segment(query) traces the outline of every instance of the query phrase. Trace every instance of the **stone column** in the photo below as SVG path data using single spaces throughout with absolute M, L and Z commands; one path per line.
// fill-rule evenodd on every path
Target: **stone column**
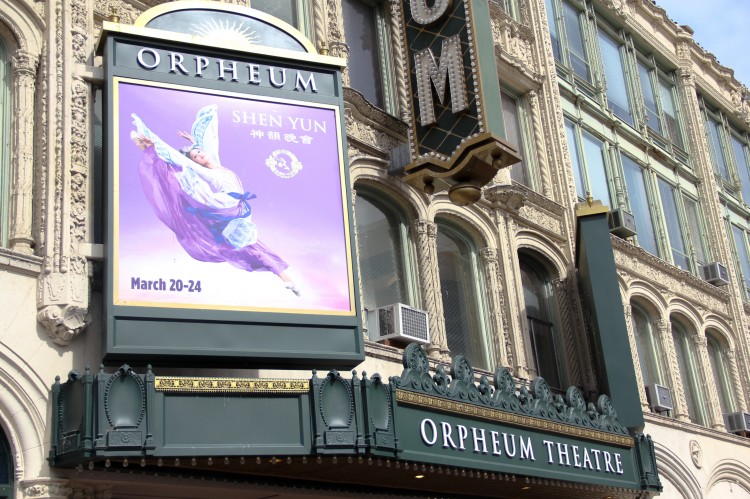
M 313 26 L 314 36 L 316 43 L 316 48 L 321 55 L 328 55 L 328 40 L 326 26 L 327 16 L 327 9 L 326 0 L 314 0 L 312 8 L 313 8 Z
M 496 365 L 501 366 L 510 366 L 508 354 L 510 350 L 510 339 L 507 332 L 505 316 L 505 306 L 503 295 L 502 277 L 498 259 L 498 249 L 486 247 L 480 251 L 481 259 L 483 264 L 485 283 L 486 281 L 489 316 L 491 328 L 491 335 L 493 346 L 496 345 Z
M 427 349 L 428 355 L 438 360 L 447 360 L 450 354 L 447 342 L 438 266 L 436 239 L 437 233 L 437 226 L 434 222 L 419 219 L 412 221 L 411 227 L 412 234 L 416 243 L 419 275 L 423 306 L 428 313 L 431 339 L 431 343 Z
M 534 138 L 535 157 L 537 161 L 537 166 L 540 176 L 541 186 L 543 195 L 548 198 L 552 198 L 551 180 L 548 168 L 549 163 L 547 155 L 547 150 L 544 145 L 541 126 L 542 120 L 539 107 L 539 97 L 537 91 L 530 91 L 528 94 L 528 99 Z
M 401 24 L 402 18 L 403 0 L 389 0 L 390 13 L 389 17 L 390 41 L 394 73 L 394 83 L 396 91 L 396 100 L 398 113 L 402 120 L 408 121 L 410 116 L 409 93 L 407 87 L 409 76 L 406 71 L 405 59 L 408 55 L 405 50 L 402 43 L 402 29 Z
M 36 89 L 35 83 L 38 63 L 37 56 L 18 49 L 11 58 L 13 90 L 13 110 L 11 134 L 12 138 L 11 157 L 11 178 L 10 228 L 9 241 L 11 249 L 22 253 L 32 253 L 34 242 L 32 233 L 34 128 L 34 97 Z
M 667 368 L 664 374 L 666 379 L 664 381 L 670 389 L 672 394 L 674 409 L 673 413 L 676 419 L 683 421 L 690 421 L 689 411 L 687 405 L 684 389 L 680 376 L 679 369 L 679 364 L 673 338 L 671 322 L 667 319 L 656 320 L 655 326 L 658 332 L 660 348 L 667 362 Z
M 735 350 L 730 348 L 729 348 L 724 351 L 724 355 L 727 362 L 727 368 L 729 373 L 733 397 L 735 401 L 735 410 L 745 412 L 747 412 L 748 408 L 742 387 L 742 384 L 737 364 Z

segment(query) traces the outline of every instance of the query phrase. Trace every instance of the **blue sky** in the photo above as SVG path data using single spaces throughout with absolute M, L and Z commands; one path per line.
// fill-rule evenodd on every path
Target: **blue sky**
M 656 0 L 656 4 L 665 9 L 670 18 L 681 25 L 689 25 L 694 31 L 693 39 L 708 51 L 714 54 L 722 65 L 732 68 L 735 72 L 735 77 L 746 86 L 750 87 L 750 58 L 747 53 L 750 49 L 750 0 Z

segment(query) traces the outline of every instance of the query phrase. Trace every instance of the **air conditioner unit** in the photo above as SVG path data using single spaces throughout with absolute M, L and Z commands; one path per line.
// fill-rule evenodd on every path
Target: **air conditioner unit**
M 706 281 L 717 286 L 723 286 L 729 284 L 729 278 L 727 268 L 719 262 L 713 262 L 700 268 L 702 278 Z
M 657 384 L 646 385 L 647 399 L 650 407 L 656 412 L 672 411 L 674 407 L 673 404 L 671 392 L 669 388 L 665 386 Z
M 424 344 L 430 344 L 428 314 L 424 311 L 416 309 L 400 303 L 390 305 L 367 312 L 367 320 L 370 340 L 379 341 L 387 339 L 395 339 Z
M 750 413 L 742 412 L 735 412 L 733 413 L 723 414 L 726 430 L 731 433 L 744 432 L 750 432 Z
M 608 216 L 609 229 L 611 233 L 621 238 L 627 238 L 636 235 L 636 222 L 633 214 L 623 209 L 617 209 L 610 212 Z

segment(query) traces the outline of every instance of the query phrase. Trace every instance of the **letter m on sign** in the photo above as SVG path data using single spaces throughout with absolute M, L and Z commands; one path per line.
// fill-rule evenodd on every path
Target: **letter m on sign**
M 443 40 L 440 58 L 438 62 L 429 47 L 415 54 L 415 66 L 420 117 L 420 122 L 423 127 L 436 122 L 432 90 L 433 84 L 440 103 L 444 105 L 446 85 L 446 80 L 450 91 L 451 107 L 453 114 L 466 110 L 468 106 L 464 77 L 463 60 L 461 52 L 461 43 L 459 35 L 455 35 Z

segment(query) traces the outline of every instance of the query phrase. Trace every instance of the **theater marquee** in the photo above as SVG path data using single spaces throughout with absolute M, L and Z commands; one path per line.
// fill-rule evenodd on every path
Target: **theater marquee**
M 253 10 L 209 2 L 177 2 L 149 10 L 133 26 L 105 23 L 100 49 L 106 65 L 108 125 L 105 148 L 108 158 L 107 358 L 186 357 L 203 362 L 247 362 L 284 366 L 327 365 L 345 367 L 359 363 L 363 355 L 352 238 L 350 195 L 342 120 L 340 60 L 318 55 L 307 39 L 285 23 Z

